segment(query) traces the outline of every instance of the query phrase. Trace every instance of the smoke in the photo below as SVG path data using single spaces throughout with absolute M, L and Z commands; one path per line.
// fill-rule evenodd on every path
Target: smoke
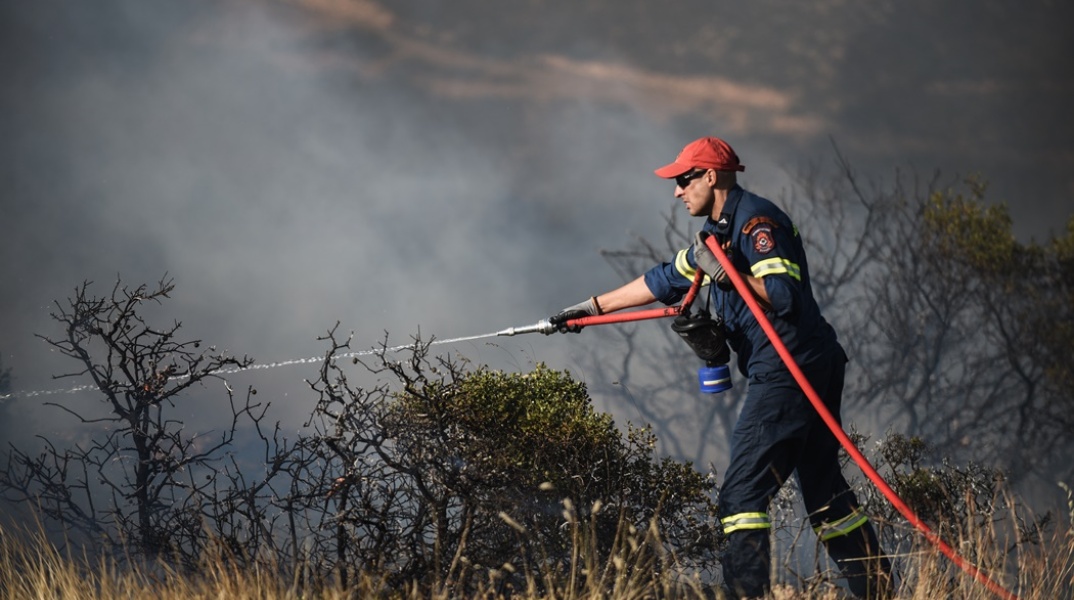
M 983 172 L 1002 198 L 1035 203 L 1015 216 L 1023 235 L 1044 235 L 1054 224 L 1073 185 L 1066 108 L 1071 95 L 1069 39 L 1056 29 L 1070 9 L 1045 3 L 973 3 L 969 9 L 822 2 L 790 6 L 779 3 L 591 3 L 559 9 L 539 4 L 491 8 L 484 2 L 312 0 L 286 2 L 109 0 L 88 5 L 43 0 L 0 7 L 0 55 L 7 81 L 0 92 L 0 184 L 3 194 L 0 347 L 15 390 L 54 388 L 84 381 L 49 379 L 74 368 L 34 336 L 59 334 L 48 313 L 85 279 L 103 296 L 120 276 L 128 284 L 154 282 L 167 273 L 178 286 L 162 317 L 181 320 L 189 335 L 265 363 L 315 355 L 326 349 L 316 338 L 336 323 L 355 334 L 355 350 L 374 346 L 388 331 L 391 344 L 408 342 L 411 334 L 447 339 L 525 325 L 621 282 L 597 255 L 600 248 L 623 248 L 634 234 L 657 240 L 663 229 L 662 214 L 675 207 L 669 186 L 650 174 L 692 138 L 711 133 L 727 136 L 747 165 L 746 186 L 775 197 L 799 162 L 826 161 L 832 137 L 865 172 L 887 177 L 898 165 Z M 456 350 L 474 360 L 516 368 L 538 360 L 569 368 L 593 341 L 582 336 L 535 337 L 460 344 Z M 310 409 L 300 366 L 235 377 L 268 393 L 277 418 L 297 423 Z M 187 416 L 211 427 L 216 390 Z M 21 418 L 41 421 L 32 405 Z
M 96 295 L 107 295 L 118 277 L 128 286 L 172 276 L 178 287 L 160 317 L 181 320 L 188 335 L 264 362 L 320 354 L 326 347 L 314 339 L 340 320 L 343 330 L 354 330 L 356 349 L 372 347 L 389 331 L 393 343 L 405 343 L 419 328 L 425 338 L 475 334 L 536 321 L 591 287 L 617 284 L 610 272 L 581 277 L 600 268 L 596 245 L 623 233 L 633 221 L 651 220 L 660 206 L 642 192 L 623 205 L 614 194 L 626 195 L 628 173 L 648 164 L 621 165 L 633 144 L 613 144 L 600 125 L 571 126 L 590 121 L 592 106 L 546 130 L 497 134 L 525 117 L 512 107 L 494 116 L 480 107 L 441 106 L 404 82 L 356 76 L 336 67 L 315 44 L 328 35 L 314 22 L 248 3 L 196 3 L 163 16 L 135 2 L 114 2 L 102 14 L 63 15 L 47 4 L 17 12 L 25 66 L 23 94 L 5 94 L 6 105 L 24 116 L 3 148 L 12 188 L 7 199 L 4 253 L 13 259 L 5 271 L 5 351 L 18 390 L 64 387 L 82 380 L 49 381 L 50 376 L 75 370 L 33 335 L 61 335 L 48 313 L 83 280 L 93 281 Z M 257 388 L 301 390 L 308 371 L 290 370 L 250 380 Z M 571 190 L 552 183 L 563 166 L 573 176 L 582 169 L 615 185 L 589 179 Z M 276 408 L 284 421 L 297 422 L 310 408 L 287 398 Z M 530 359 L 556 358 L 563 349 L 562 341 L 547 355 L 524 342 Z M 210 425 L 214 414 L 195 405 L 189 418 Z M 549 234 L 567 244 L 548 244 Z

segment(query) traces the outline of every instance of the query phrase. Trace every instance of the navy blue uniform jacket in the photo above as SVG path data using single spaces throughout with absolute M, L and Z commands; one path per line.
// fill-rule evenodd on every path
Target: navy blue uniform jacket
M 797 228 L 783 211 L 768 200 L 735 186 L 729 193 L 725 206 L 717 220 L 707 219 L 702 229 L 716 236 L 738 271 L 762 279 L 773 308 L 765 313 L 800 367 L 824 359 L 845 358 L 834 330 L 821 314 L 812 292 L 807 260 Z M 712 284 L 710 290 L 713 310 L 723 318 L 729 342 L 738 357 L 739 372 L 748 377 L 786 369 L 773 346 L 737 291 L 725 291 Z M 678 252 L 674 260 L 654 266 L 644 276 L 647 286 L 658 300 L 669 305 L 679 302 L 692 283 L 697 267 L 692 246 Z

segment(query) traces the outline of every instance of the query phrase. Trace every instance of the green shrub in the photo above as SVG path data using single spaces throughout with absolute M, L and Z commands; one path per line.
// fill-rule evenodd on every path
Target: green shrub
M 577 566 L 578 548 L 585 548 L 586 560 L 604 562 L 628 545 L 624 536 L 659 529 L 660 539 L 644 544 L 655 555 L 674 555 L 677 566 L 713 569 L 721 539 L 712 497 L 715 480 L 688 464 L 654 457 L 656 440 L 649 428 L 618 429 L 611 416 L 594 410 L 585 384 L 539 363 L 531 372 L 507 373 L 428 356 L 428 345 L 418 342 L 408 360 L 396 361 L 381 353 L 369 370 L 395 379 L 371 390 L 354 389 L 329 357 L 314 388 L 322 394 L 312 422 L 323 433 L 310 437 L 306 455 L 322 458 L 308 464 L 311 476 L 298 477 L 311 485 L 294 496 L 309 500 L 304 511 L 324 510 L 320 522 L 331 525 L 331 535 L 321 532 L 311 558 L 332 568 L 384 571 L 388 588 L 416 580 L 427 589 L 450 588 L 463 594 L 488 579 L 490 572 L 505 574 L 500 583 L 517 591 L 534 580 L 526 574 L 563 574 Z

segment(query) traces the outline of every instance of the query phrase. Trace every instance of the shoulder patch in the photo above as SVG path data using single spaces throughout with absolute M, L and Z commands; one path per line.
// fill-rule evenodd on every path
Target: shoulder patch
M 742 229 L 743 234 L 751 237 L 753 245 L 754 251 L 760 254 L 767 254 L 775 249 L 775 241 L 772 231 L 780 226 L 778 222 L 771 218 L 766 216 L 758 216 L 748 221 Z
M 756 227 L 751 235 L 755 252 L 761 254 L 766 254 L 775 249 L 776 244 L 770 226 L 766 224 Z

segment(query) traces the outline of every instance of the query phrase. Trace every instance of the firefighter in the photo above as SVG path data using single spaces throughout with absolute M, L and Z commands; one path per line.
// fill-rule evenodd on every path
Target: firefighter
M 692 246 L 679 251 L 671 261 L 654 266 L 642 276 L 621 287 L 567 308 L 549 319 L 560 331 L 579 331 L 566 325 L 567 320 L 640 306 L 659 301 L 669 305 L 678 302 L 688 290 L 699 267 L 708 277 L 711 304 L 723 326 L 723 334 L 736 354 L 740 373 L 749 381 L 746 398 L 732 434 L 730 462 L 719 495 L 719 515 L 729 543 L 723 560 L 725 592 L 734 597 L 760 597 L 770 589 L 770 502 L 792 473 L 796 475 L 813 529 L 839 567 L 852 592 L 865 599 L 891 595 L 890 564 L 881 552 L 876 533 L 841 473 L 838 456 L 839 443 L 820 418 L 704 241 L 714 236 L 765 311 L 776 331 L 831 413 L 839 419 L 846 355 L 832 326 L 822 316 L 811 289 L 809 270 L 800 234 L 788 216 L 773 203 L 740 187 L 736 173 L 746 170 L 733 150 L 722 138 L 705 137 L 689 143 L 671 164 L 655 170 L 657 176 L 675 181 L 675 197 L 681 199 L 690 215 L 706 219 Z M 692 344 L 701 357 L 713 355 L 712 349 Z

